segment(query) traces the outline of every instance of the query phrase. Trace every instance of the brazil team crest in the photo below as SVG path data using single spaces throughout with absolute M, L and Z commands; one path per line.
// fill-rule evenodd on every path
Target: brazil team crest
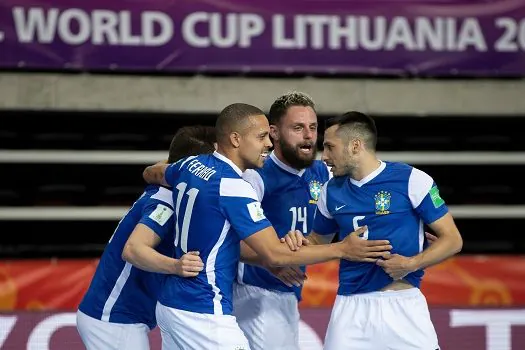
M 391 195 L 389 192 L 385 191 L 380 191 L 374 196 L 375 202 L 375 206 L 376 214 L 381 215 L 385 215 L 390 213 L 389 210 L 391 203 Z
M 317 203 L 317 201 L 320 195 L 321 191 L 321 184 L 319 181 L 315 180 L 314 180 L 309 183 L 309 189 L 310 195 L 312 199 L 308 202 L 311 204 L 313 204 Z

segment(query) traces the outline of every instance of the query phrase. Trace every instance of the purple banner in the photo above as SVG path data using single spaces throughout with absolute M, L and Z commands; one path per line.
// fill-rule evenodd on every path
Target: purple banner
M 525 309 L 455 309 L 435 308 L 430 311 L 437 332 L 441 348 L 449 350 L 500 350 L 525 349 Z M 57 313 L 43 312 L 17 312 L 19 313 L 0 314 L 0 349 L 62 350 L 63 349 L 76 350 L 84 349 L 76 329 L 76 314 L 71 312 Z M 330 309 L 301 309 L 300 350 L 322 350 L 322 343 L 330 315 Z M 150 337 L 152 350 L 161 349 L 160 332 L 155 328 Z
M 98 0 L 75 2 L 64 0 L 1 0 L 0 5 L 0 67 L 11 68 L 144 71 L 189 72 L 280 72 L 386 74 L 502 76 L 525 76 L 525 0 L 263 0 L 176 0 L 124 0 L 106 1 Z

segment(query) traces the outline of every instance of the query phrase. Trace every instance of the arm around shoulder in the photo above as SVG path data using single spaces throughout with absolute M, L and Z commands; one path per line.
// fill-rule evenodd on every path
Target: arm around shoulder
M 146 182 L 150 184 L 157 184 L 167 186 L 169 186 L 165 179 L 166 168 L 167 169 L 169 165 L 164 162 L 160 162 L 154 165 L 146 167 L 143 172 L 143 177 Z

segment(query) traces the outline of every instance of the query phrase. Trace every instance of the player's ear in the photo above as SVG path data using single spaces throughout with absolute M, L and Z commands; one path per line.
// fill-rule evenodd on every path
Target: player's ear
M 356 154 L 359 153 L 360 150 L 362 145 L 362 141 L 359 139 L 355 139 L 351 140 L 349 147 L 352 154 Z
M 230 132 L 230 141 L 232 145 L 234 148 L 238 148 L 240 146 L 240 142 L 241 136 L 240 134 L 236 132 L 232 132 L 231 134 Z
M 270 125 L 270 137 L 274 140 L 276 141 L 280 139 L 279 138 L 278 127 L 275 125 Z

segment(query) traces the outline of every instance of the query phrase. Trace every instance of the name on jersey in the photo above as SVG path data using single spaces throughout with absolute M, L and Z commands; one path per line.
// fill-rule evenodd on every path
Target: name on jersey
M 390 213 L 389 209 L 391 204 L 391 195 L 389 192 L 385 191 L 380 191 L 374 196 L 375 202 L 375 206 L 376 214 L 381 215 L 385 215 Z
M 211 168 L 206 166 L 197 160 L 195 159 L 193 160 L 192 160 L 188 163 L 187 168 L 189 172 L 198 177 L 206 181 L 208 181 L 216 172 L 212 166 Z

